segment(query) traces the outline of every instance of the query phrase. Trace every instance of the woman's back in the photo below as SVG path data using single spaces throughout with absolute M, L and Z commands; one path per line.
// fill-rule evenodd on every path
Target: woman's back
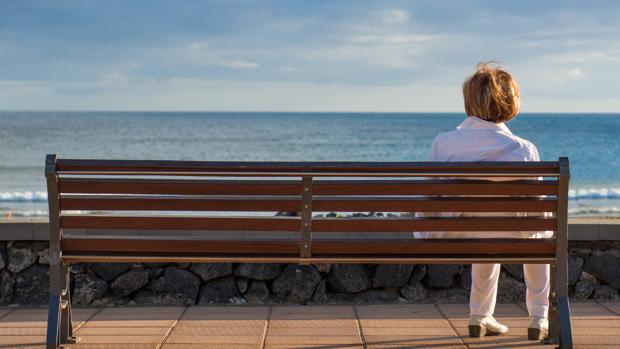
M 538 151 L 532 143 L 513 134 L 504 123 L 495 123 L 483 120 L 476 117 L 467 117 L 456 130 L 442 133 L 435 138 L 431 151 L 430 160 L 435 161 L 539 161 Z

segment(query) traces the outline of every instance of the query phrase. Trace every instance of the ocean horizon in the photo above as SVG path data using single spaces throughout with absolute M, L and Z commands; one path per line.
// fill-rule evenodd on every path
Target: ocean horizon
M 46 153 L 55 153 L 64 158 L 150 159 L 226 161 L 427 161 L 433 139 L 438 133 L 455 129 L 466 115 L 462 113 L 329 112 L 216 112 L 30 111 L 1 111 L 0 146 L 4 151 L 0 154 L 0 218 L 47 216 L 46 192 L 43 168 Z M 561 156 L 568 156 L 571 163 L 569 216 L 620 216 L 620 160 L 617 153 L 620 147 L 620 114 L 606 113 L 523 113 L 506 125 L 517 135 L 533 142 L 538 148 L 542 160 L 556 160 Z

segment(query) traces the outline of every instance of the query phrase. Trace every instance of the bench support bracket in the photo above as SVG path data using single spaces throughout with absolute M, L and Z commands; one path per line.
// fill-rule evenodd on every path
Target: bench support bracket
M 49 210 L 49 229 L 50 257 L 48 327 L 47 330 L 46 349 L 53 349 L 57 348 L 62 344 L 70 344 L 77 343 L 77 338 L 73 337 L 73 332 L 71 308 L 69 264 L 63 263 L 61 252 L 61 236 L 59 199 L 58 186 L 58 176 L 56 172 L 56 155 L 48 155 L 46 159 L 46 165 L 45 172 L 47 181 Z
M 300 243 L 300 258 L 311 258 L 312 238 L 312 214 L 313 178 L 310 176 L 302 176 L 302 190 L 300 216 L 301 216 Z M 304 261 L 299 264 L 309 264 Z
M 570 176 L 568 158 L 563 157 L 559 159 L 560 173 L 559 179 L 557 221 L 556 238 L 556 259 L 554 267 L 552 270 L 551 290 L 551 298 L 550 331 L 550 341 L 555 344 L 559 344 L 560 348 L 565 349 L 573 349 L 571 323 L 568 296 L 568 229 L 567 220 L 568 198 L 568 188 Z

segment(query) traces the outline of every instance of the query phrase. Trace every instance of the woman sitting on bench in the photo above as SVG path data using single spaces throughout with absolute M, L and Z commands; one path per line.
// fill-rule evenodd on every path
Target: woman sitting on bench
M 520 101 L 518 84 L 508 72 L 489 63 L 480 63 L 477 67 L 475 73 L 467 79 L 463 85 L 463 93 L 466 112 L 468 116 L 455 130 L 439 134 L 433 141 L 430 161 L 540 161 L 537 149 L 532 143 L 513 134 L 504 123 L 514 118 L 519 113 Z M 508 327 L 500 323 L 493 317 L 496 301 L 500 264 L 473 264 L 470 300 L 470 310 L 469 333 L 471 337 L 481 337 L 485 335 L 496 335 L 508 332 Z M 532 340 L 546 339 L 548 335 L 548 316 L 550 283 L 550 270 L 548 264 L 526 264 L 523 269 L 527 286 L 526 301 L 530 319 L 528 330 L 528 338 Z M 432 232 L 421 233 L 415 232 L 416 237 L 425 238 L 486 238 L 491 237 L 534 238 L 551 237 L 549 232 L 490 232 L 486 233 Z M 442 213 L 441 216 L 456 215 L 480 216 L 485 214 L 453 213 Z

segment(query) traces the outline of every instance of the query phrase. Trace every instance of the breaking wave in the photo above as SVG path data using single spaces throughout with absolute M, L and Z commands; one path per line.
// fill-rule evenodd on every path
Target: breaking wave
M 569 189 L 569 199 L 575 200 L 584 199 L 620 199 L 620 188 L 584 188 L 580 189 Z
M 47 193 L 44 191 L 26 191 L 22 192 L 0 192 L 0 203 L 10 203 L 8 202 L 16 203 L 20 203 L 47 202 Z
M 47 217 L 48 215 L 48 211 L 46 210 L 16 210 L 14 211 L 0 211 L 0 219 L 3 218 L 26 218 Z
M 620 187 L 614 188 L 592 188 L 570 189 L 569 192 L 569 198 L 574 200 L 585 199 L 620 199 Z M 17 202 L 21 203 L 30 202 L 47 202 L 47 193 L 44 191 L 23 191 L 21 192 L 0 192 L 0 202 Z
M 592 215 L 616 215 L 620 214 L 620 207 L 613 206 L 597 207 L 591 206 L 593 207 L 587 207 L 569 208 L 568 211 L 569 216 Z

